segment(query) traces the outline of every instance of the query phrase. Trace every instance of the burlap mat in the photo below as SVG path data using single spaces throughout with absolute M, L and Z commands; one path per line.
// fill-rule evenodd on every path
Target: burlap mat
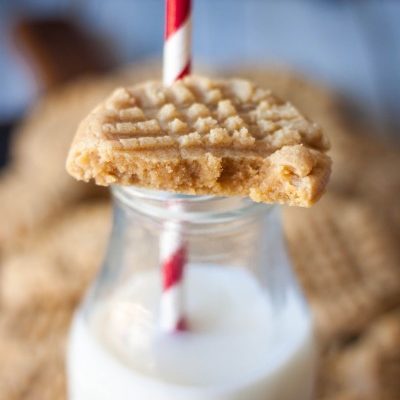
M 393 145 L 389 147 L 363 134 L 369 125 L 349 119 L 341 98 L 328 90 L 286 71 L 249 68 L 228 72 L 250 77 L 294 102 L 312 118 L 321 123 L 330 135 L 333 144 L 334 172 L 328 193 L 320 203 L 310 210 L 286 209 L 284 220 L 289 247 L 300 280 L 313 310 L 321 352 L 317 398 L 326 400 L 377 399 L 398 399 L 400 395 L 400 251 L 398 244 L 400 228 L 400 206 L 396 197 L 400 194 L 400 151 Z M 66 399 L 64 364 L 65 340 L 72 313 L 100 263 L 109 228 L 109 206 L 105 191 L 77 183 L 67 177 L 63 167 L 66 151 L 77 123 L 82 116 L 116 85 L 126 82 L 139 81 L 158 72 L 152 64 L 127 69 L 105 78 L 88 78 L 65 87 L 43 98 L 34 108 L 20 127 L 13 146 L 13 163 L 0 177 L 0 244 L 1 266 L 0 293 L 0 400 L 45 399 L 57 400 Z

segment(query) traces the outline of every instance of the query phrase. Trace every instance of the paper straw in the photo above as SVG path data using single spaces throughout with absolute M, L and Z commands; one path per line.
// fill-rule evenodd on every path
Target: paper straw
M 166 23 L 164 49 L 163 78 L 164 84 L 169 85 L 189 74 L 191 69 L 191 0 L 166 0 Z
M 185 316 L 184 303 L 184 271 L 187 260 L 187 244 L 184 239 L 182 225 L 177 221 L 171 219 L 166 222 L 161 233 L 160 244 L 160 258 L 162 269 L 162 275 L 163 291 L 161 296 L 160 315 L 161 328 L 166 331 L 183 331 L 187 330 L 187 324 Z M 170 203 L 167 210 L 178 213 L 181 212 L 181 206 L 176 203 Z
M 187 244 L 184 239 L 183 227 L 179 221 L 170 220 L 165 223 L 160 238 L 160 260 L 162 268 L 163 282 L 160 311 L 161 315 L 160 321 L 162 330 L 173 332 L 184 331 L 188 329 L 184 307 L 184 289 L 183 282 L 185 266 L 187 259 Z M 165 85 L 169 85 L 190 73 L 191 65 L 191 0 L 166 0 L 166 25 L 164 51 L 163 80 Z M 176 202 L 170 202 L 168 209 L 172 212 L 182 212 L 182 206 Z

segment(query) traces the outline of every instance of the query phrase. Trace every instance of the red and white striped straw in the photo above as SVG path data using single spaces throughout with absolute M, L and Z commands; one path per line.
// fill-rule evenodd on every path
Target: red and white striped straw
M 163 289 L 160 308 L 161 316 L 161 328 L 166 331 L 173 332 L 184 331 L 188 330 L 184 307 L 184 291 L 183 282 L 185 265 L 187 260 L 187 245 L 184 239 L 184 234 L 182 226 L 178 221 L 171 220 L 166 222 L 160 240 L 160 256 L 163 278 Z M 169 85 L 189 74 L 191 67 L 191 0 L 166 0 L 166 24 L 164 49 L 163 80 L 165 85 Z M 182 212 L 181 204 L 172 201 L 168 208 L 172 212 Z
M 182 226 L 179 222 L 172 219 L 166 222 L 161 233 L 160 244 L 160 258 L 162 269 L 162 277 L 163 289 L 161 297 L 160 312 L 161 316 L 160 321 L 161 325 L 161 329 L 169 332 L 186 331 L 188 327 L 185 315 L 184 305 L 185 301 L 184 296 L 184 271 L 187 260 L 187 244 L 185 241 Z M 179 204 L 171 202 L 168 207 L 168 211 L 178 213 L 182 211 Z
M 189 74 L 191 69 L 191 0 L 166 0 L 166 19 L 163 68 L 163 80 L 165 85 L 169 85 Z

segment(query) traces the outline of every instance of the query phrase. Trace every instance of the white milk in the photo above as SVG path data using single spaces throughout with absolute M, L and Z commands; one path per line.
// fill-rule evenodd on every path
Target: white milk
M 246 271 L 238 268 L 226 268 L 207 266 L 190 266 L 187 270 L 186 280 L 187 290 L 187 310 L 191 332 L 180 334 L 167 334 L 160 332 L 157 322 L 161 285 L 157 271 L 138 274 L 124 285 L 96 310 L 89 325 L 78 313 L 72 327 L 68 357 L 69 389 L 71 400 L 285 400 L 307 400 L 311 398 L 314 370 L 314 352 L 311 328 L 308 317 L 294 300 L 289 300 L 287 307 L 274 316 L 267 298 L 255 279 Z

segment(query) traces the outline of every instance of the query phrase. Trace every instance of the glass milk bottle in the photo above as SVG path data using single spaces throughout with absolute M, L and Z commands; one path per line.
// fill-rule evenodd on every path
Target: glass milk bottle
M 309 400 L 312 396 L 314 373 L 314 347 L 311 321 L 307 306 L 292 274 L 283 239 L 279 206 L 258 204 L 246 199 L 177 195 L 128 187 L 113 187 L 114 225 L 103 267 L 76 315 L 71 329 L 68 353 L 69 400 L 76 400 Z M 160 238 L 167 220 L 181 224 L 188 247 L 188 261 L 184 274 L 185 312 L 189 330 L 177 333 L 165 332 L 160 326 L 160 300 L 162 291 L 159 255 Z M 168 207 L 171 198 L 179 208 Z

